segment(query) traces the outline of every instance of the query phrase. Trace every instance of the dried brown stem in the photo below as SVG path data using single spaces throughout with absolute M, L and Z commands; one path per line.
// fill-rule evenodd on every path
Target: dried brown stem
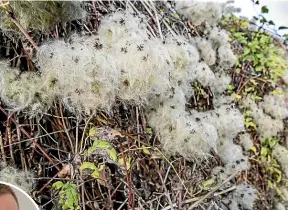
M 16 121 L 12 118 L 11 120 L 18 128 L 19 126 L 20 131 L 32 141 L 33 143 L 41 152 L 49 161 L 53 166 L 54 164 L 56 168 L 59 172 L 60 170 L 60 168 L 59 167 L 55 165 L 55 163 L 43 149 L 36 141 L 24 128 L 20 127 Z M 7 117 L 8 115 L 8 114 L 0 105 L 0 109 Z

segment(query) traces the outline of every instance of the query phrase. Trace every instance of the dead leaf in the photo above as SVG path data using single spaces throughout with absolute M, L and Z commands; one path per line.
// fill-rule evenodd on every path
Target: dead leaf
M 105 171 L 106 166 L 104 169 L 99 171 L 99 174 L 98 183 L 106 187 L 107 187 L 108 181 L 107 183 L 106 169 Z
M 65 178 L 69 176 L 73 173 L 73 168 L 72 164 L 68 163 L 70 164 L 63 164 L 63 168 L 59 171 L 57 175 L 58 175 L 59 178 Z

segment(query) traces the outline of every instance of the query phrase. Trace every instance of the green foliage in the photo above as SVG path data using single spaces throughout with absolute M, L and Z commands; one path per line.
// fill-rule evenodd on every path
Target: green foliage
M 235 88 L 235 86 L 233 85 L 228 85 L 227 88 L 227 92 L 229 93 L 233 93 Z
M 79 197 L 76 185 L 69 182 L 65 183 L 65 184 L 61 181 L 57 181 L 51 186 L 57 190 L 59 190 L 59 200 L 58 202 L 62 209 L 63 210 L 71 210 L 80 209 L 79 202 Z
M 273 189 L 281 198 L 285 200 L 285 196 L 283 194 L 280 189 L 281 183 L 283 176 L 282 172 L 281 167 L 278 163 L 272 156 L 272 152 L 275 146 L 278 144 L 279 140 L 276 138 L 266 138 L 261 147 L 260 154 L 260 158 L 263 163 L 264 163 L 266 172 L 269 176 L 268 184 L 269 188 Z
M 55 182 L 52 186 L 54 188 L 58 190 L 60 190 L 64 185 L 65 184 L 61 181 L 59 181 Z
M 248 129 L 253 128 L 256 132 L 257 128 L 257 127 L 255 123 L 253 122 L 253 118 L 251 117 L 251 113 L 253 113 L 249 110 L 244 113 L 245 119 L 245 128 Z
M 204 189 L 208 189 L 212 188 L 214 183 L 215 183 L 215 180 L 213 179 L 209 179 L 204 181 L 203 181 L 201 185 L 201 188 Z
M 262 90 L 263 84 L 266 83 L 270 85 L 270 87 L 275 88 L 276 83 L 284 76 L 288 67 L 286 59 L 281 53 L 278 45 L 272 35 L 260 30 L 250 31 L 248 28 L 249 22 L 232 15 L 233 16 L 223 18 L 221 22 L 222 27 L 226 28 L 230 33 L 230 39 L 235 42 L 237 41 L 239 45 L 234 50 L 238 56 L 238 60 L 234 68 L 237 74 L 241 73 L 246 75 L 249 79 L 258 75 L 257 79 L 251 79 L 245 83 L 241 90 L 234 92 L 234 86 L 230 85 L 227 89 L 232 95 L 235 100 L 240 100 L 244 95 L 251 94 L 258 100 L 262 99 L 262 95 L 260 95 L 260 90 Z M 263 13 L 268 13 L 269 9 L 265 6 L 261 8 Z M 265 21 L 270 25 L 274 25 L 274 21 Z
M 100 177 L 100 172 L 103 171 L 105 166 L 103 164 L 98 166 L 98 168 L 94 163 L 90 162 L 85 162 L 81 164 L 80 169 L 81 170 L 89 169 L 92 170 L 91 176 L 96 179 L 99 179 Z
M 108 154 L 110 159 L 114 161 L 118 160 L 117 159 L 117 153 L 115 149 L 113 148 L 111 144 L 106 141 L 100 140 L 95 140 L 93 144 L 88 150 L 88 155 L 91 155 L 94 151 L 99 149 L 101 150 L 105 150 Z
M 125 164 L 124 163 L 124 159 L 116 150 L 109 142 L 101 140 L 94 140 L 94 142 L 92 146 L 88 148 L 88 156 L 92 155 L 93 152 L 98 150 L 102 151 L 106 151 L 108 155 L 109 160 L 121 166 L 126 166 L 126 169 L 129 170 L 131 166 L 131 158 L 128 156 L 126 156 Z M 92 169 L 94 169 L 93 167 Z M 99 168 L 98 170 L 100 170 Z
M 224 17 L 221 25 L 230 32 L 230 39 L 236 43 L 239 43 L 231 46 L 235 46 L 234 51 L 238 56 L 238 60 L 234 68 L 236 73 L 246 77 L 246 79 L 240 84 L 232 84 L 227 88 L 227 92 L 232 94 L 235 100 L 239 100 L 244 96 L 250 94 L 252 99 L 257 102 L 263 99 L 263 95 L 269 93 L 262 90 L 265 83 L 272 94 L 280 95 L 284 94 L 280 90 L 275 88 L 277 83 L 284 75 L 288 67 L 286 59 L 281 52 L 279 44 L 273 36 L 273 35 L 265 32 L 262 28 L 263 25 L 274 26 L 275 24 L 272 20 L 268 20 L 262 15 L 268 13 L 269 9 L 264 5 L 261 10 L 262 14 L 257 17 L 255 17 L 256 22 L 262 26 L 251 32 L 248 28 L 249 22 L 241 19 L 233 15 L 230 17 Z M 253 147 L 252 150 L 260 162 L 264 167 L 267 176 L 268 186 L 275 191 L 278 195 L 284 199 L 284 196 L 281 192 L 280 188 L 283 182 L 283 176 L 281 168 L 276 159 L 272 158 L 272 152 L 279 140 L 276 138 L 268 138 L 263 141 L 260 148 Z M 252 118 L 250 110 L 245 110 L 244 114 L 246 131 L 256 133 L 257 127 Z M 241 87 L 237 93 L 235 87 Z M 279 30 L 286 29 L 286 27 L 280 27 Z M 259 2 L 255 0 L 254 4 L 259 4 Z
M 269 8 L 268 10 L 267 6 L 262 6 L 261 11 L 263 13 L 269 13 Z
M 268 184 L 269 188 L 273 189 L 282 199 L 282 200 L 286 201 L 286 195 L 284 195 L 284 193 L 279 189 L 281 188 L 277 186 L 279 185 L 275 182 L 271 182 L 273 181 L 268 180 Z
M 97 128 L 94 127 L 90 128 L 89 132 L 89 136 L 92 137 L 96 134 L 96 129 Z
M 146 146 L 142 145 L 142 147 L 141 147 L 144 154 L 145 154 L 149 155 L 150 153 L 150 152 Z

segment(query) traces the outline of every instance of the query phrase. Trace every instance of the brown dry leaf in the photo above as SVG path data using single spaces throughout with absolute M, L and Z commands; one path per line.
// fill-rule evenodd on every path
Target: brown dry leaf
M 66 177 L 71 175 L 73 172 L 73 168 L 72 164 L 68 163 L 70 164 L 63 164 L 63 168 L 58 172 L 58 177 L 61 178 L 66 178 Z
M 118 137 L 116 136 L 121 136 L 122 138 L 122 134 L 118 131 L 114 129 L 107 126 L 102 127 L 96 128 L 95 127 L 95 132 L 93 136 L 93 138 L 101 140 L 110 142 L 116 139 Z
M 108 168 L 105 166 L 104 169 L 99 171 L 99 178 L 97 179 L 98 183 L 106 187 L 107 187 L 111 186 L 109 184 L 109 180 L 110 176 L 106 169 Z

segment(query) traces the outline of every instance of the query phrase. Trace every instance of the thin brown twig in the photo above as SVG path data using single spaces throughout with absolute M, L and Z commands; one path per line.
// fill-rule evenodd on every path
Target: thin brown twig
M 21 145 L 21 133 L 18 126 L 16 126 L 17 138 L 18 140 L 17 144 L 18 142 L 20 152 L 21 164 L 23 169 L 26 169 L 26 164 L 24 152 Z M 14 116 L 15 121 L 19 124 L 19 120 L 17 118 L 15 113 Z
M 177 193 L 179 193 L 178 197 L 179 195 L 178 200 L 178 206 L 180 210 L 182 206 L 182 186 L 180 182 L 179 187 L 179 192 Z M 179 177 L 182 177 L 182 157 L 179 162 L 179 172 L 178 170 L 179 174 Z
M 132 210 L 134 210 L 134 196 L 132 192 L 131 175 L 131 174 L 127 166 L 126 157 L 123 151 L 124 151 L 123 148 L 122 144 L 119 140 L 121 154 L 122 154 L 124 164 L 126 172 L 126 177 L 128 185 L 129 195 L 129 204 L 128 209 L 130 206 Z
M 12 118 L 11 120 L 18 128 L 19 126 L 20 131 L 26 136 L 31 139 L 31 140 L 33 143 L 41 152 L 49 161 L 52 165 L 56 165 L 55 166 L 58 171 L 60 171 L 60 169 L 55 163 L 43 149 L 36 141 L 24 128 L 20 127 L 18 123 Z M 0 104 L 0 109 L 7 117 L 8 115 L 8 113 L 3 109 L 1 105 Z
M 7 164 L 5 151 L 4 148 L 4 144 L 1 132 L 0 133 L 0 150 L 1 148 L 2 159 L 5 165 Z
M 192 210 L 193 209 L 203 202 L 204 200 L 213 194 L 221 187 L 226 183 L 235 177 L 239 172 L 240 171 L 237 171 L 231 175 L 223 182 L 217 186 L 212 190 L 209 192 L 204 196 L 200 199 L 191 205 L 189 206 L 188 210 Z
M 13 9 L 10 4 L 7 4 L 7 7 L 10 9 L 5 11 L 7 11 L 7 15 L 11 20 L 19 29 L 24 35 L 36 50 L 38 51 L 39 47 L 37 45 L 33 40 L 31 37 L 21 25 L 16 18 Z M 2 0 L 0 0 L 0 3 L 4 3 L 4 1 Z
M 74 146 L 71 138 L 69 133 L 65 122 L 63 116 L 62 106 L 61 101 L 59 104 L 60 114 L 64 130 L 69 140 L 71 146 L 71 150 L 74 151 L 75 151 L 74 148 Z
M 6 127 L 8 135 L 9 148 L 11 160 L 15 165 L 14 153 L 13 152 L 12 140 L 11 133 L 10 120 L 11 116 L 9 114 L 8 117 L 7 122 L 8 120 L 7 124 L 9 125 Z

